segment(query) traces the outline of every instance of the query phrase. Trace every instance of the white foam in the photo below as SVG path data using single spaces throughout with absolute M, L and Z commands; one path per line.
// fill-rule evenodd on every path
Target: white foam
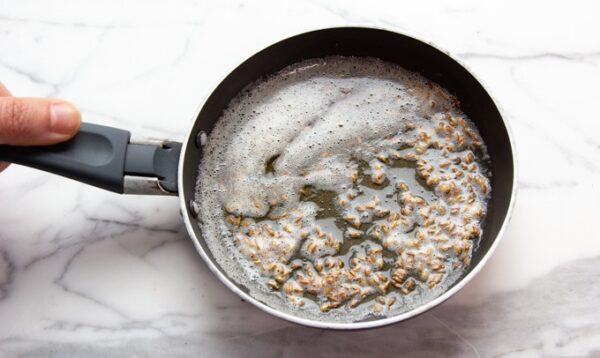
M 203 236 L 218 262 L 235 282 L 248 288 L 253 296 L 276 308 L 315 319 L 348 321 L 349 309 L 342 308 L 324 314 L 311 305 L 302 310 L 297 310 L 256 282 L 258 273 L 239 252 L 232 239 L 232 232 L 224 221 L 225 212 L 246 217 L 261 218 L 275 205 L 279 211 L 302 207 L 298 192 L 305 185 L 342 194 L 353 185 L 349 179 L 356 168 L 356 160 L 374 162 L 376 154 L 396 148 L 403 143 L 414 143 L 416 134 L 406 128 L 412 123 L 424 123 L 420 128 L 436 138 L 434 126 L 444 112 L 450 111 L 460 117 L 466 117 L 454 107 L 452 97 L 444 90 L 420 76 L 392 64 L 371 58 L 330 57 L 323 59 L 312 59 L 290 66 L 275 76 L 251 85 L 232 101 L 206 141 L 199 172 L 196 200 L 200 206 L 200 216 Z M 413 297 L 399 297 L 403 302 L 403 312 L 438 295 L 458 278 L 459 273 L 453 273 L 439 286 L 417 299 Z M 352 312 L 352 319 L 363 319 L 370 313 L 367 309 Z M 275 157 L 274 173 L 266 172 L 266 164 Z M 308 212 L 307 219 L 314 225 L 314 213 Z M 441 162 L 440 158 L 429 158 L 435 162 Z M 305 205 L 303 210 L 316 210 Z

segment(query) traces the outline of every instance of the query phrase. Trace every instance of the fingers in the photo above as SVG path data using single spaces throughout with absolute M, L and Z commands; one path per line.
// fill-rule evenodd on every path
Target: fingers
M 0 97 L 8 96 L 12 96 L 11 92 L 0 82 Z
M 74 135 L 79 128 L 81 120 L 80 112 L 71 104 L 65 101 L 36 98 L 26 98 L 0 97 L 0 144 L 15 145 L 45 145 L 65 141 Z
M 0 82 L 0 97 L 11 96 L 12 96 L 11 92 Z M 6 169 L 10 164 L 11 163 L 5 162 L 0 162 L 0 173 Z

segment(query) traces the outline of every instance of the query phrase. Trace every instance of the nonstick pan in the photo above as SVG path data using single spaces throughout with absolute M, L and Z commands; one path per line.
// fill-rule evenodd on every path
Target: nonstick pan
M 479 272 L 494 250 L 508 222 L 516 191 L 514 147 L 508 127 L 497 105 L 479 81 L 458 61 L 432 45 L 409 36 L 382 29 L 359 27 L 341 27 L 317 30 L 297 35 L 274 44 L 252 56 L 232 71 L 213 91 L 202 106 L 183 143 L 132 139 L 128 131 L 114 128 L 84 123 L 79 134 L 66 143 L 43 147 L 22 147 L 0 146 L 0 160 L 30 166 L 67 177 L 114 192 L 126 194 L 179 195 L 182 215 L 189 234 L 197 250 L 217 277 L 229 288 L 247 301 L 267 312 L 296 323 L 319 328 L 346 329 L 359 329 L 380 326 L 405 320 L 428 310 L 452 296 Z M 439 84 L 459 99 L 461 108 L 476 125 L 487 146 L 491 161 L 491 182 L 493 190 L 480 243 L 464 276 L 439 297 L 405 313 L 381 319 L 349 322 L 331 322 L 308 319 L 269 306 L 248 294 L 248 289 L 233 281 L 225 270 L 220 266 L 203 239 L 197 218 L 194 201 L 197 172 L 202 154 L 201 144 L 232 99 L 248 84 L 304 59 L 324 57 L 333 55 L 376 57 L 414 71 Z

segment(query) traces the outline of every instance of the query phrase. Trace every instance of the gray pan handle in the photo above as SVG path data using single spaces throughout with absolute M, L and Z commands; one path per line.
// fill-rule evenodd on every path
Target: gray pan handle
M 66 177 L 110 191 L 128 194 L 177 194 L 177 170 L 182 143 L 165 141 L 131 141 L 131 135 L 128 131 L 110 127 L 87 123 L 83 123 L 78 133 L 67 142 L 48 146 L 31 146 L 27 147 L 0 145 L 0 160 L 39 169 Z

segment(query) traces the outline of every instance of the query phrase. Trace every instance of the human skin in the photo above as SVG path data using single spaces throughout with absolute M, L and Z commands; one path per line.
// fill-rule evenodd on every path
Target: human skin
M 11 92 L 0 82 L 0 145 L 26 146 L 49 145 L 65 141 L 72 137 L 79 129 L 81 122 L 81 114 L 74 105 L 66 101 L 58 99 L 13 97 Z M 0 162 L 0 172 L 7 168 L 10 163 Z

